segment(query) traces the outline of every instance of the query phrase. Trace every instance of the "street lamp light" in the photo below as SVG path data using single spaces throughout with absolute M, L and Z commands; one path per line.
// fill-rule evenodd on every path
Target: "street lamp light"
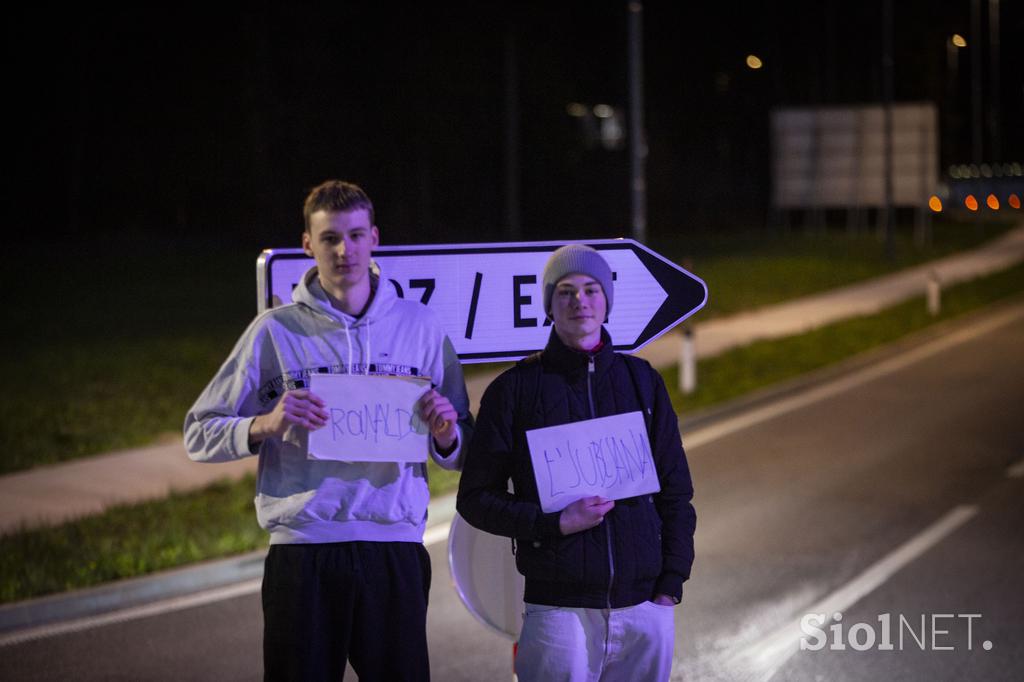
M 566 109 L 569 116 L 576 118 L 582 118 L 588 115 L 589 110 L 583 103 L 573 102 L 568 104 Z

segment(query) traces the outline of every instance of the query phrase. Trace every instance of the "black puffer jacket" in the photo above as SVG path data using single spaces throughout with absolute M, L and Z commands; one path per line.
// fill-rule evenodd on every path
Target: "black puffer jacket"
M 487 532 L 516 539 L 518 568 L 525 578 L 525 602 L 588 608 L 615 608 L 637 604 L 659 593 L 681 598 L 682 583 L 690 576 L 696 515 L 692 505 L 693 487 L 680 437 L 677 419 L 661 377 L 643 360 L 614 353 L 608 333 L 602 329 L 603 347 L 592 356 L 566 347 L 553 332 L 544 352 L 523 360 L 497 378 L 485 392 L 460 483 L 457 509 L 469 523 Z M 651 408 L 651 448 L 662 491 L 618 501 L 599 526 L 564 537 L 559 531 L 559 513 L 545 514 L 541 509 L 525 432 L 532 429 L 642 410 L 645 404 Z M 641 404 L 639 392 L 645 385 L 650 393 Z M 507 479 L 512 478 L 515 493 L 507 493 Z M 632 375 L 626 362 L 634 364 Z

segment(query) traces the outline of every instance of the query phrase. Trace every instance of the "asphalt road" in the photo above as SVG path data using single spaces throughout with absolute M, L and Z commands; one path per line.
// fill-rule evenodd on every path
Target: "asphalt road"
M 708 443 L 694 451 L 691 464 L 698 489 L 698 558 L 679 620 L 683 630 L 678 655 L 683 679 L 761 679 L 790 680 L 1010 680 L 1024 677 L 1024 582 L 1024 494 L 1019 464 L 1024 458 L 1024 319 L 1014 322 L 825 399 Z M 800 619 L 808 613 L 831 613 L 838 607 L 846 650 L 831 649 L 837 639 L 828 623 L 819 626 L 828 636 L 824 649 L 800 651 Z M 860 622 L 874 626 L 876 646 L 860 652 L 848 646 L 849 629 Z M 932 546 L 907 545 L 944 520 L 961 522 L 945 535 L 932 535 Z M 881 615 L 889 613 L 894 650 L 880 650 Z M 948 614 L 982 614 L 972 622 L 973 647 L 968 651 L 965 618 L 936 618 Z M 897 627 L 902 616 L 926 644 L 923 652 L 905 627 L 901 651 Z M 857 643 L 863 645 L 870 637 L 859 627 Z M 924 615 L 928 630 L 923 638 L 920 616 Z M 933 630 L 950 632 L 932 641 Z M 980 646 L 986 639 L 994 644 L 989 652 Z
M 1024 531 L 1024 307 L 989 318 L 861 372 L 686 436 L 697 493 L 697 561 L 677 617 L 676 680 L 781 680 L 1007 680 L 1024 678 Z M 7 680 L 260 679 L 261 617 L 257 594 L 0 648 L 0 678 Z M 429 548 L 435 568 L 429 622 L 433 679 L 445 681 L 511 679 L 511 642 L 479 625 L 460 604 L 450 584 L 443 542 Z M 819 649 L 800 651 L 800 638 Z

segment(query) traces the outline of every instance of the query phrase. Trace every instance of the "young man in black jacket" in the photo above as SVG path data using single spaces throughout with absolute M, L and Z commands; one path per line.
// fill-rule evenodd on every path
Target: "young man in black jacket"
M 485 531 L 515 539 L 517 568 L 525 577 L 525 616 L 516 659 L 516 673 L 522 682 L 545 679 L 574 680 L 668 680 L 671 671 L 674 636 L 673 606 L 679 603 L 692 564 L 695 521 L 692 484 L 679 433 L 677 418 L 660 375 L 645 361 L 613 352 L 611 337 L 603 326 L 613 302 L 612 271 L 597 251 L 582 245 L 568 245 L 553 252 L 544 269 L 544 306 L 554 325 L 547 347 L 501 375 L 485 392 L 460 484 L 457 509 L 468 522 Z M 555 513 L 543 513 L 526 435 L 529 430 L 639 411 L 644 414 L 660 492 L 612 501 L 598 496 L 583 497 Z M 512 478 L 514 492 L 507 492 L 507 479 Z

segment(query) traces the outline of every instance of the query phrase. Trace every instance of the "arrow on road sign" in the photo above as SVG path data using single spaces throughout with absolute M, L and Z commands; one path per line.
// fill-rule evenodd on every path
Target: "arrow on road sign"
M 382 246 L 372 253 L 381 275 L 393 282 L 400 296 L 419 300 L 437 312 L 462 362 L 486 362 L 518 359 L 544 347 L 550 332 L 550 323 L 544 316 L 541 272 L 551 252 L 568 242 L 532 242 L 524 243 Z M 618 351 L 635 352 L 704 306 L 707 299 L 707 287 L 702 280 L 632 239 L 581 241 L 600 251 L 614 272 L 614 304 L 606 326 Z M 258 307 L 260 311 L 291 300 L 291 291 L 314 262 L 299 249 L 275 249 L 263 251 L 257 262 Z

